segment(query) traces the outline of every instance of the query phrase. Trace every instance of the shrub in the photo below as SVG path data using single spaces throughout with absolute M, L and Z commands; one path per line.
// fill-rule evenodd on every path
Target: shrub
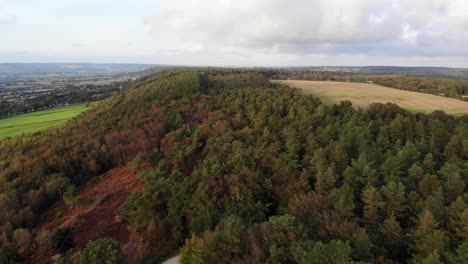
M 33 239 L 31 232 L 27 229 L 26 229 L 20 228 L 22 229 L 16 229 L 13 234 L 13 239 L 16 243 L 18 247 L 20 253 L 22 254 L 28 251 L 31 247 Z
M 74 246 L 74 241 L 73 243 L 74 238 L 72 229 L 70 228 L 59 228 L 54 231 L 54 232 L 49 238 L 49 247 L 54 250 L 58 253 L 63 254 L 65 253 Z
M 85 248 L 80 252 L 79 256 L 75 262 L 75 264 L 108 264 L 123 263 L 123 260 L 121 256 L 120 247 L 118 242 L 112 239 L 108 238 L 103 238 L 93 241 L 89 242 Z
M 68 207 L 75 207 L 80 205 L 81 203 L 80 197 L 75 195 L 76 191 L 76 187 L 73 185 L 69 185 L 66 192 L 63 193 L 63 199 L 65 203 Z
M 10 171 L 6 173 L 5 173 L 4 177 L 7 182 L 10 182 L 17 178 L 19 175 L 20 174 L 16 171 Z
M 19 262 L 19 257 L 16 246 L 12 244 L 8 244 L 1 247 L 0 248 L 0 264 L 12 264 L 17 263 L 18 260 Z

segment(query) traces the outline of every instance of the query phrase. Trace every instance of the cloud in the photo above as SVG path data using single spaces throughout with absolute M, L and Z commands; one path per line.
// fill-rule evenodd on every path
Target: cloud
M 217 1 L 205 0 L 170 0 L 164 6 L 145 18 L 145 22 L 153 32 L 172 48 L 187 49 L 212 49 L 245 51 L 252 50 L 294 54 L 365 54 L 405 56 L 467 56 L 468 34 L 468 0 L 346 0 L 221 0 Z
M 17 20 L 16 16 L 15 16 L 8 14 L 4 14 L 0 13 L 0 25 L 2 25 L 15 24 Z
M 190 65 L 253 66 L 337 65 L 374 65 L 439 66 L 468 67 L 468 1 L 464 0 L 215 0 L 20 0 L 0 0 L 0 33 L 2 37 L 0 48 L 0 61 L 50 61 L 137 62 Z

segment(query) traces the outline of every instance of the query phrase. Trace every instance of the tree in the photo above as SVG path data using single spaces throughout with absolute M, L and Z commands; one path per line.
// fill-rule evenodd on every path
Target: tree
M 449 218 L 448 224 L 448 228 L 450 232 L 450 236 L 455 240 L 454 236 L 455 237 L 459 234 L 464 234 L 463 227 L 458 233 L 457 231 L 463 224 L 464 218 L 462 218 L 463 213 L 464 215 L 465 208 L 467 208 L 465 203 L 462 197 L 460 195 L 455 201 L 450 204 L 447 209 L 448 218 Z M 463 239 L 468 240 L 468 235 L 466 235 L 465 238 L 461 237 Z M 465 219 L 468 215 L 468 212 L 465 216 Z M 466 232 L 468 232 L 468 228 L 466 228 Z M 468 223 L 465 225 L 468 226 Z
M 431 212 L 426 210 L 420 218 L 419 224 L 413 234 L 414 239 L 414 243 L 413 248 L 415 251 L 417 256 L 421 257 L 421 256 L 425 257 L 437 250 L 439 252 L 444 252 L 446 246 L 448 241 L 444 231 L 438 229 L 438 224 L 435 220 Z
M 450 253 L 449 252 L 446 256 L 450 264 L 463 264 L 468 263 L 468 242 L 463 242 L 463 243 L 459 245 L 455 251 L 456 252 Z
M 462 179 L 461 173 L 459 167 L 455 164 L 447 163 L 441 168 L 440 173 L 445 181 L 443 185 L 446 192 L 447 197 L 449 201 L 454 201 L 458 196 L 462 195 L 465 190 L 466 185 L 465 180 Z
M 414 163 L 408 170 L 408 178 L 406 186 L 409 188 L 414 190 L 415 189 L 418 182 L 420 181 L 424 174 L 424 171 L 422 167 L 416 163 Z
M 386 185 L 381 188 L 381 191 L 384 197 L 386 213 L 388 218 L 393 214 L 398 218 L 399 214 L 405 210 L 405 186 L 399 182 L 392 181 Z
M 436 194 L 439 190 L 440 192 L 441 184 L 437 176 L 433 175 L 425 175 L 419 182 L 418 186 L 418 190 L 420 195 L 425 198 L 429 197 L 431 195 Z
M 310 236 L 315 236 L 320 228 L 328 222 L 330 217 L 330 212 L 329 212 L 332 207 L 332 199 L 325 195 L 317 193 L 309 193 L 305 194 L 300 194 L 293 197 L 288 204 L 287 213 L 295 217 L 307 230 Z
M 57 228 L 50 237 L 49 240 L 49 247 L 54 250 L 58 253 L 63 254 L 65 253 L 74 246 L 74 243 L 73 232 L 71 228 Z
M 15 245 L 11 244 L 7 244 L 0 247 L 0 264 L 13 264 L 17 263 L 20 259 L 20 257 L 17 251 L 17 249 Z
M 405 238 L 400 223 L 396 220 L 395 216 L 391 215 L 390 217 L 386 219 L 380 227 L 380 232 L 383 238 L 379 243 L 383 244 L 385 249 L 388 250 L 389 254 L 392 259 L 396 259 L 404 257 L 404 252 Z
M 21 254 L 28 252 L 31 247 L 33 242 L 33 238 L 31 233 L 29 230 L 25 229 L 18 229 L 14 231 L 13 235 L 13 239 L 15 242 L 19 250 L 17 251 Z
M 76 196 L 76 188 L 74 185 L 70 185 L 66 188 L 68 189 L 63 193 L 63 199 L 66 205 L 70 207 L 75 207 L 81 204 L 81 200 L 80 200 L 79 196 Z
M 429 153 L 425 155 L 423 162 L 424 165 L 429 172 L 433 172 L 434 171 L 435 163 L 434 158 L 432 153 Z
M 461 214 L 459 220 L 455 220 L 453 224 L 455 228 L 455 234 L 459 237 L 465 241 L 467 241 L 468 239 L 468 208 L 465 208 Z
M 380 193 L 378 189 L 372 186 L 369 186 L 365 188 L 363 192 L 362 197 L 364 204 L 364 217 L 367 219 L 368 223 L 372 224 L 377 223 L 379 218 L 380 212 L 381 209 L 384 208 L 385 204 Z
M 290 247 L 294 241 L 300 240 L 303 236 L 303 227 L 297 224 L 295 218 L 289 215 L 282 215 L 280 216 L 274 216 L 269 218 L 268 222 L 259 227 L 261 231 L 261 241 L 266 257 L 266 263 L 280 263 L 292 261 L 293 257 L 291 253 Z
M 445 160 L 455 162 L 459 159 L 458 158 L 462 156 L 463 149 L 463 145 L 458 136 L 459 135 L 453 135 L 448 143 L 445 147 L 444 152 Z
M 373 245 L 365 229 L 360 228 L 354 235 L 351 239 L 351 243 L 352 251 L 351 256 L 356 260 L 361 260 L 365 261 L 370 260 L 371 256 L 372 256 L 371 252 Z
M 184 247 L 181 250 L 181 263 L 228 263 L 241 257 L 242 250 L 241 248 L 242 244 L 241 237 L 244 227 L 240 218 L 236 216 L 231 216 L 221 220 L 219 224 L 214 231 L 207 231 L 200 237 L 193 234 L 191 239 L 187 240 Z
M 440 259 L 440 254 L 435 250 L 425 257 L 416 257 L 414 261 L 417 264 L 443 264 L 443 263 Z
M 350 218 L 354 215 L 353 211 L 355 206 L 354 199 L 354 192 L 352 188 L 345 184 L 341 188 L 332 190 L 331 196 L 335 202 L 333 203 L 334 207 L 335 214 L 338 218 L 345 219 Z
M 121 255 L 119 243 L 113 239 L 107 238 L 102 238 L 97 240 L 89 242 L 83 250 L 81 250 L 75 264 L 114 264 L 123 263 L 123 259 Z
M 334 166 L 325 166 L 324 161 L 319 159 L 316 163 L 316 168 L 317 172 L 316 175 L 316 179 L 315 190 L 320 193 L 327 193 L 329 192 L 335 187 L 336 181 L 335 171 Z
M 337 240 L 333 240 L 326 244 L 321 242 L 303 241 L 296 242 L 293 246 L 292 251 L 294 258 L 295 262 L 302 264 L 310 264 L 333 263 L 338 263 L 349 264 L 353 263 L 351 258 L 351 254 L 352 250 L 350 244 Z

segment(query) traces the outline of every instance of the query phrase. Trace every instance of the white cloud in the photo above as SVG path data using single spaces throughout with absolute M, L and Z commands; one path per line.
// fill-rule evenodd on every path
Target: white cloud
M 0 25 L 12 24 L 16 23 L 17 18 L 16 17 L 16 16 L 9 14 L 4 14 L 0 13 Z
M 178 43 L 179 48 L 197 47 L 254 50 L 271 50 L 293 54 L 328 53 L 371 53 L 386 54 L 390 48 L 390 54 L 401 55 L 447 56 L 467 55 L 468 1 L 464 0 L 343 0 L 221 0 L 217 1 L 205 0 L 170 0 L 166 6 L 146 17 L 145 21 L 151 27 L 152 31 L 172 45 Z
M 369 65 L 468 66 L 468 0 L 215 0 L 0 0 L 0 33 L 2 40 L 0 47 L 0 61 L 45 61 L 137 62 L 192 65 L 285 66 L 304 65 Z

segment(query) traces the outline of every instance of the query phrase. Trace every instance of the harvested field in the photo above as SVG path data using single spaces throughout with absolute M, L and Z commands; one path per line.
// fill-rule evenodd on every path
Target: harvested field
M 373 103 L 385 103 L 389 102 L 394 103 L 409 111 L 414 112 L 430 113 L 435 110 L 442 110 L 449 114 L 458 115 L 468 114 L 468 103 L 459 100 L 428 94 L 401 90 L 385 87 L 379 85 L 368 83 L 329 82 L 317 81 L 280 80 L 274 82 L 285 84 L 293 87 L 302 89 L 305 93 L 312 94 L 318 97 L 325 103 L 331 104 L 346 100 L 351 101 L 356 108 L 364 108 Z

